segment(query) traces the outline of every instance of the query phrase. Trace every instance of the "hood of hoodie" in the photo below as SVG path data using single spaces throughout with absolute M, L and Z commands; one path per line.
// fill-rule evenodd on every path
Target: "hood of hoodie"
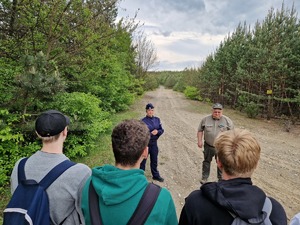
M 98 195 L 103 201 L 105 205 L 112 205 L 119 204 L 125 201 L 130 198 L 138 192 L 145 188 L 147 186 L 148 182 L 144 174 L 144 171 L 140 169 L 123 170 L 111 165 L 105 165 L 102 167 L 96 167 L 92 169 L 92 182 Z
M 262 190 L 256 186 L 252 185 L 252 182 L 250 178 L 235 178 L 237 179 L 226 180 L 218 181 L 220 182 L 207 183 L 201 186 L 202 194 L 215 204 L 220 206 L 243 219 L 247 220 L 251 218 L 258 218 L 262 211 L 266 196 Z

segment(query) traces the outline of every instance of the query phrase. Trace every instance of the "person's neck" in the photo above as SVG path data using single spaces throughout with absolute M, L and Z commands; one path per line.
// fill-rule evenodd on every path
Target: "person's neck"
M 126 165 L 126 166 L 119 164 L 115 164 L 116 167 L 123 170 L 140 169 L 138 168 L 140 168 L 140 164 L 137 163 L 133 166 Z
M 43 144 L 43 146 L 41 150 L 42 152 L 51 153 L 59 154 L 63 153 L 63 145 L 62 143 L 55 142 L 51 143 Z

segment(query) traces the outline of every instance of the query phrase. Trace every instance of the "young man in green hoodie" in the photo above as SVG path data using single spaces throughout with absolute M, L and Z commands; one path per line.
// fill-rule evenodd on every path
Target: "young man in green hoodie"
M 142 121 L 132 119 L 123 121 L 114 128 L 112 134 L 112 146 L 115 159 L 115 166 L 107 165 L 93 168 L 91 177 L 87 182 L 83 190 L 82 203 L 82 208 L 85 219 L 86 225 L 91 225 L 89 205 L 89 187 L 91 181 L 99 198 L 100 209 L 101 213 L 102 221 L 104 225 L 125 225 L 129 221 L 137 206 L 148 184 L 144 171 L 140 169 L 140 164 L 148 155 L 148 144 L 150 137 L 148 128 Z M 175 207 L 171 194 L 166 188 L 162 188 L 154 206 L 144 225 L 177 225 L 178 223 Z

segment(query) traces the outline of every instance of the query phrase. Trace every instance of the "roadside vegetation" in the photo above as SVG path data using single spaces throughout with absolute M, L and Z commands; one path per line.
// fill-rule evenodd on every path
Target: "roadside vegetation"
M 246 113 L 249 117 L 254 118 L 258 116 L 262 116 L 268 119 L 275 118 L 281 118 L 293 124 L 299 121 L 300 115 L 299 109 L 300 105 L 300 35 L 299 31 L 300 25 L 297 13 L 294 8 L 288 9 L 283 4 L 281 9 L 278 10 L 270 9 L 268 14 L 263 21 L 259 22 L 252 28 L 245 23 L 240 23 L 233 33 L 229 34 L 213 53 L 209 55 L 199 68 L 187 68 L 183 71 L 174 72 L 174 71 L 155 72 L 151 73 L 161 77 L 158 79 L 160 84 L 177 91 L 183 92 L 187 98 L 208 102 L 219 102 L 226 106 Z
M 40 112 L 53 108 L 61 111 L 70 117 L 71 123 L 68 139 L 64 151 L 73 160 L 84 163 L 92 167 L 112 162 L 113 158 L 110 149 L 110 133 L 114 124 L 126 118 L 135 118 L 134 112 L 127 111 L 131 105 L 142 96 L 145 91 L 152 90 L 161 85 L 184 93 L 187 98 L 210 103 L 219 102 L 226 106 L 244 112 L 250 117 L 264 116 L 268 119 L 275 117 L 285 119 L 287 124 L 291 126 L 299 121 L 300 93 L 300 26 L 295 9 L 286 9 L 283 4 L 281 10 L 271 9 L 263 22 L 259 22 L 251 29 L 245 22 L 240 24 L 233 33 L 228 35 L 216 50 L 208 56 L 199 68 L 187 68 L 182 71 L 171 71 L 149 72 L 157 63 L 155 46 L 140 29 L 142 25 L 133 18 L 122 18 L 117 20 L 118 0 L 90 1 L 31 0 L 17 1 L 0 0 L 0 161 L 0 223 L 2 213 L 9 197 L 9 177 L 16 161 L 21 157 L 29 156 L 41 147 L 34 132 L 34 121 Z

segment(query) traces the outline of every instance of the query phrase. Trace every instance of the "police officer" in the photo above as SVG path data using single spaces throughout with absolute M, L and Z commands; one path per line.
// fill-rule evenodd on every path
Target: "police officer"
M 214 146 L 215 137 L 216 138 L 220 132 L 233 129 L 234 127 L 232 120 L 228 117 L 222 114 L 223 106 L 219 103 L 215 103 L 212 108 L 212 115 L 208 115 L 202 119 L 198 128 L 197 139 L 198 137 L 198 147 L 200 148 L 204 147 L 204 159 L 202 165 L 202 178 L 199 182 L 202 184 L 206 183 L 208 178 L 210 174 L 210 168 L 211 162 L 213 158 L 216 154 L 216 150 Z M 217 174 L 218 180 L 222 180 L 221 172 L 218 167 Z M 204 144 L 202 143 L 204 138 Z
M 158 169 L 157 171 L 158 159 L 158 153 L 159 149 L 158 148 L 157 141 L 159 138 L 164 132 L 160 119 L 158 117 L 154 116 L 154 108 L 153 104 L 149 103 L 146 106 L 146 116 L 141 120 L 147 125 L 151 135 L 150 140 L 148 145 L 148 149 L 150 156 L 150 164 L 152 176 L 153 180 L 156 180 L 163 183 L 164 179 L 160 176 Z M 145 158 L 140 165 L 140 169 L 141 169 L 145 170 L 146 160 Z

